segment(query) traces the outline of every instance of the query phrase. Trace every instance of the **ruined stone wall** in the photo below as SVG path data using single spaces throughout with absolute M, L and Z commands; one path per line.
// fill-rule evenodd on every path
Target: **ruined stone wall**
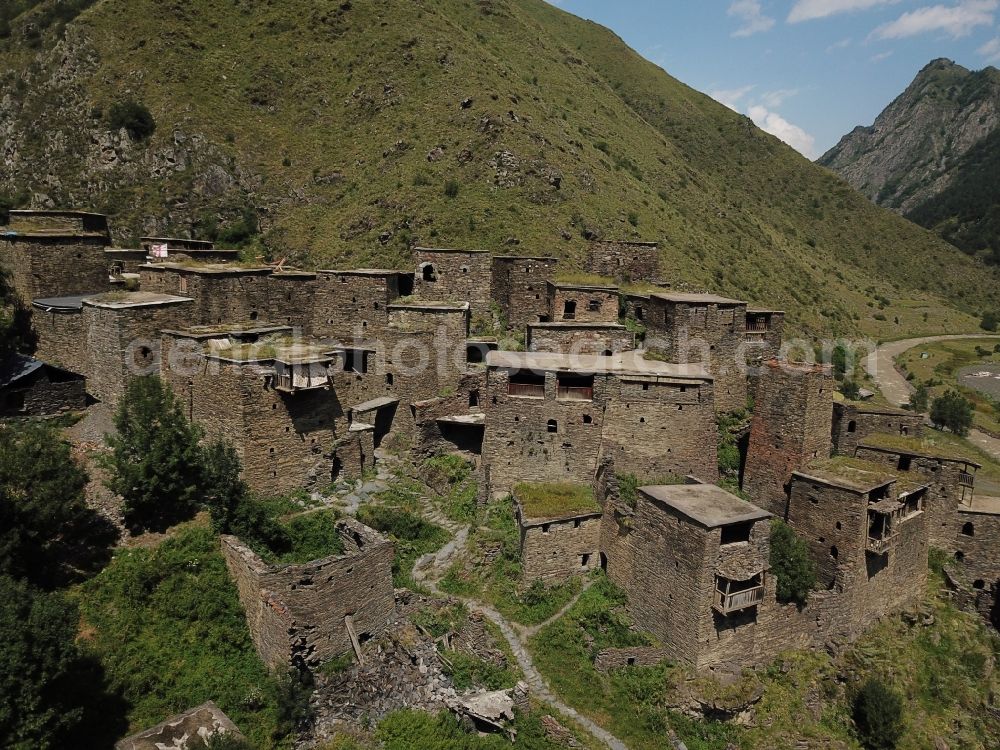
M 780 517 L 784 517 L 787 498 L 787 486 L 792 472 L 814 458 L 825 458 L 831 453 L 832 394 L 833 380 L 828 370 L 770 362 L 755 392 L 755 407 L 743 480 L 743 489 L 757 505 Z
M 484 252 L 439 250 L 416 248 L 414 252 L 415 262 L 414 295 L 417 299 L 452 302 L 470 302 L 473 316 L 480 316 L 488 313 L 492 296 L 492 264 L 490 255 Z M 424 271 L 429 266 L 433 266 L 433 273 Z M 433 274 L 434 280 L 424 278 Z
M 571 354 L 593 354 L 600 355 L 607 352 L 618 353 L 635 349 L 635 336 L 624 327 L 617 324 L 598 325 L 563 326 L 547 324 L 529 324 L 527 328 L 527 350 L 532 351 Z
M 469 331 L 469 311 L 460 307 L 423 307 L 416 305 L 391 305 L 389 309 L 389 327 L 400 333 L 410 333 L 439 332 L 450 341 L 462 340 L 464 357 L 464 343 Z
M 300 565 L 269 566 L 234 536 L 222 536 L 222 548 L 230 574 L 235 581 L 254 643 L 263 661 L 274 671 L 284 671 L 294 664 L 315 667 L 334 657 L 353 650 L 345 619 L 351 617 L 356 636 L 362 642 L 383 632 L 395 610 L 391 570 L 393 557 L 393 544 L 376 532 L 351 519 L 343 519 L 337 523 L 346 547 L 345 554 Z
M 86 334 L 85 350 L 88 357 L 86 369 L 88 391 L 96 398 L 113 407 L 124 393 L 132 377 L 159 374 L 161 370 L 161 329 L 181 327 L 190 321 L 191 303 L 188 299 L 164 304 L 138 305 L 121 308 L 100 307 L 85 302 L 82 311 L 83 328 Z
M 876 433 L 916 437 L 923 436 L 923 415 L 906 413 L 895 410 L 881 410 L 845 403 L 834 403 L 833 410 L 832 438 L 834 452 L 846 455 L 853 455 L 859 443 Z
M 76 309 L 71 311 L 45 310 L 35 307 L 32 311 L 32 324 L 37 337 L 36 357 L 44 361 L 84 375 L 88 374 L 89 358 L 86 349 L 87 336 L 83 324 L 83 309 Z
M 488 403 L 486 399 L 486 370 L 468 372 L 461 376 L 452 392 L 412 404 L 413 415 L 416 428 L 417 441 L 414 447 L 416 451 L 428 455 L 445 452 L 460 451 L 479 456 L 482 451 L 484 425 L 443 425 L 436 420 L 457 415 L 481 415 L 488 411 Z
M 548 282 L 547 287 L 549 322 L 603 323 L 617 323 L 619 315 L 618 289 L 565 286 Z M 567 303 L 575 304 L 575 310 L 571 313 L 567 312 Z
M 746 360 L 748 365 L 752 367 L 751 377 L 756 376 L 761 365 L 766 362 L 780 357 L 782 347 L 785 316 L 783 312 L 775 311 L 758 311 L 748 310 L 746 314 Z
M 108 241 L 106 236 L 80 237 L 37 237 L 0 235 L 0 257 L 11 272 L 12 285 L 27 304 L 36 299 L 99 293 L 110 289 L 107 261 L 104 256 L 104 248 Z
M 1000 515 L 994 511 L 978 510 L 974 507 L 960 509 L 957 514 L 959 531 L 954 544 L 956 555 L 965 574 L 972 583 L 974 590 L 982 592 L 987 601 L 985 606 L 981 608 L 992 614 L 996 611 L 997 595 L 1000 590 Z
M 392 272 L 382 273 L 339 271 L 319 271 L 311 310 L 302 310 L 309 322 L 305 325 L 312 335 L 348 341 L 359 339 L 375 340 L 381 337 L 388 322 L 388 306 L 400 296 L 399 285 L 399 274 Z
M 29 384 L 25 386 L 16 383 L 0 391 L 0 416 L 46 416 L 59 414 L 66 411 L 81 410 L 86 407 L 86 396 L 85 383 L 83 379 L 55 382 L 44 375 L 39 375 Z M 14 403 L 19 401 L 19 405 L 15 407 Z
M 520 528 L 520 551 L 525 583 L 538 579 L 548 584 L 563 581 L 571 577 L 585 573 L 598 567 L 601 523 L 601 518 L 599 514 L 554 520 L 543 524 L 523 518 L 523 511 L 518 506 L 518 516 Z
M 548 304 L 546 282 L 552 276 L 559 262 L 554 258 L 514 257 L 493 257 L 492 262 L 492 295 L 511 328 L 519 328 L 529 323 L 536 322 L 548 314 Z
M 333 478 L 341 477 L 351 479 L 360 479 L 366 471 L 373 469 L 375 464 L 375 448 L 374 439 L 375 429 L 373 425 L 355 423 L 343 434 L 336 441 L 334 447 L 334 457 Z
M 660 251 L 657 243 L 600 240 L 592 242 L 588 251 L 587 271 L 593 273 L 626 281 L 651 281 L 658 277 L 660 266 Z
M 155 264 L 147 264 L 141 268 L 141 289 L 145 291 L 183 296 L 194 300 L 187 325 L 212 325 L 265 319 L 269 311 L 268 298 L 268 269 L 255 272 L 207 273 Z
M 644 313 L 643 323 L 647 328 L 645 344 L 650 349 L 662 353 L 668 361 L 683 364 L 701 363 L 705 365 L 715 380 L 715 408 L 720 412 L 743 410 L 747 406 L 746 339 L 746 305 L 694 304 L 668 302 L 655 296 L 650 298 L 650 309 Z
M 652 647 L 633 647 L 629 648 L 609 648 L 601 650 L 596 656 L 594 665 L 597 670 L 605 673 L 621 669 L 627 666 L 654 667 L 669 659 L 671 655 L 667 649 Z
M 889 469 L 929 486 L 925 507 L 928 531 L 931 545 L 951 552 L 955 551 L 955 541 L 960 526 L 958 512 L 963 503 L 973 495 L 972 487 L 963 487 L 963 477 L 967 475 L 965 462 L 920 456 L 910 456 L 891 451 L 858 446 L 855 452 L 856 458 L 885 465 Z
M 671 474 L 677 476 L 693 475 L 706 482 L 715 482 L 718 477 L 717 445 L 718 437 L 713 398 L 713 385 L 706 382 L 681 384 L 625 377 L 614 380 L 603 418 L 602 454 L 613 459 L 616 471 L 650 479 Z

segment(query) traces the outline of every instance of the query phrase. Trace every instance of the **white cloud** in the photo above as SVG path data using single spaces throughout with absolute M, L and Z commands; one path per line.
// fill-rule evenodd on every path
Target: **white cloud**
M 742 26 L 731 35 L 734 37 L 747 37 L 770 30 L 775 24 L 775 19 L 764 15 L 761 3 L 757 0 L 734 0 L 727 11 L 728 16 L 737 18 L 742 22 Z
M 756 87 L 753 85 L 749 85 L 738 89 L 720 90 L 711 91 L 708 95 L 725 106 L 737 112 L 741 112 L 740 102 Z
M 870 61 L 874 63 L 879 63 L 889 58 L 893 55 L 893 51 L 887 51 L 885 52 L 879 53 L 871 57 Z
M 748 115 L 761 129 L 775 136 L 811 160 L 817 157 L 815 138 L 799 127 L 787 121 L 779 114 L 761 105 L 756 105 L 749 108 Z
M 760 100 L 765 106 L 771 109 L 775 109 L 781 106 L 786 100 L 795 96 L 799 93 L 799 89 L 780 89 L 767 92 L 761 95 Z
M 849 47 L 853 42 L 852 38 L 848 37 L 830 45 L 826 48 L 826 52 L 829 53 L 842 49 Z
M 788 17 L 788 23 L 794 24 L 806 21 L 826 18 L 838 14 L 872 9 L 878 6 L 899 2 L 899 0 L 798 0 L 792 8 Z
M 978 49 L 978 53 L 984 57 L 988 63 L 1000 63 L 1000 36 L 999 36 L 988 42 Z
M 994 18 L 993 13 L 1000 4 L 997 0 L 963 0 L 954 6 L 937 5 L 925 7 L 905 13 L 896 20 L 878 27 L 871 36 L 878 39 L 901 39 L 935 31 L 943 32 L 955 39 L 969 35 L 977 26 L 992 26 Z

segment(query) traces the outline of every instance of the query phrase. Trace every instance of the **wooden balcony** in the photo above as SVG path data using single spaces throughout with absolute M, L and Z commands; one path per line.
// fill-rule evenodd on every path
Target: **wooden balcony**
M 593 387 L 581 387 L 559 386 L 557 390 L 557 398 L 561 400 L 578 401 L 593 401 Z
M 544 384 L 534 384 L 518 383 L 508 382 L 508 395 L 520 398 L 529 398 L 544 399 L 545 395 L 545 388 Z
M 756 606 L 764 600 L 764 586 L 762 584 L 739 591 L 727 593 L 721 590 L 716 589 L 713 608 L 722 615 L 727 615 L 745 609 Z
M 969 488 L 973 488 L 975 479 L 974 475 L 966 472 L 962 472 L 959 476 L 959 482 L 960 486 Z
M 877 555 L 883 555 L 888 553 L 896 544 L 899 538 L 899 532 L 880 538 L 868 537 L 866 548 L 867 552 Z

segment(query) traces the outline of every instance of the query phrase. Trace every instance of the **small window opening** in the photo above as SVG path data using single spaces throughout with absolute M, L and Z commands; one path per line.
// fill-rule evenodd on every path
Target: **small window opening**
M 544 524 L 542 527 L 542 533 L 545 534 L 549 534 L 550 532 L 550 524 Z
M 581 555 L 581 567 L 585 568 L 588 567 L 591 557 L 590 552 L 585 554 Z
M 596 299 L 591 299 L 588 304 L 588 310 L 592 312 L 598 312 L 601 310 L 602 304 L 600 300 Z
M 470 407 L 478 407 L 480 400 L 479 390 L 474 390 L 469 393 L 468 403 Z
M 576 308 L 577 304 L 575 300 L 567 300 L 564 302 L 563 317 L 564 320 L 573 320 L 576 316 Z
M 558 425 L 556 420 L 548 420 L 547 425 L 547 433 L 558 433 Z
M 385 381 L 387 385 L 392 386 L 394 382 L 394 377 L 393 373 L 387 373 L 385 377 Z
M 855 433 L 857 430 L 857 422 L 853 420 L 848 423 L 848 427 L 847 429 L 848 433 Z
M 910 471 L 912 462 L 912 457 L 905 455 L 901 455 L 899 458 L 897 467 L 899 471 Z
M 426 282 L 435 282 L 438 280 L 435 268 L 431 263 L 426 263 L 421 270 L 422 280 Z
M 584 424 L 588 424 L 588 425 L 593 423 L 593 419 L 591 415 L 584 414 L 582 419 L 583 423 Z
M 973 584 L 973 588 L 977 590 L 985 590 L 985 581 L 981 579 L 977 579 Z
M 721 527 L 721 544 L 726 545 L 744 542 L 749 542 L 753 523 L 741 523 L 728 525 Z
M 963 525 L 962 530 L 962 535 L 970 537 L 975 537 L 975 532 L 974 523 L 968 522 Z
M 837 547 L 833 546 L 830 550 L 830 554 L 833 559 L 837 560 L 839 556 L 839 552 Z

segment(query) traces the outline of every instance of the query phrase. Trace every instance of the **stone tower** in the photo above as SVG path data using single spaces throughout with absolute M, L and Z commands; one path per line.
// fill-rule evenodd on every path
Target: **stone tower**
M 755 396 L 755 407 L 742 486 L 753 502 L 779 517 L 785 518 L 791 473 L 815 458 L 827 458 L 831 452 L 833 378 L 829 368 L 821 365 L 797 365 L 772 359 L 763 368 Z

